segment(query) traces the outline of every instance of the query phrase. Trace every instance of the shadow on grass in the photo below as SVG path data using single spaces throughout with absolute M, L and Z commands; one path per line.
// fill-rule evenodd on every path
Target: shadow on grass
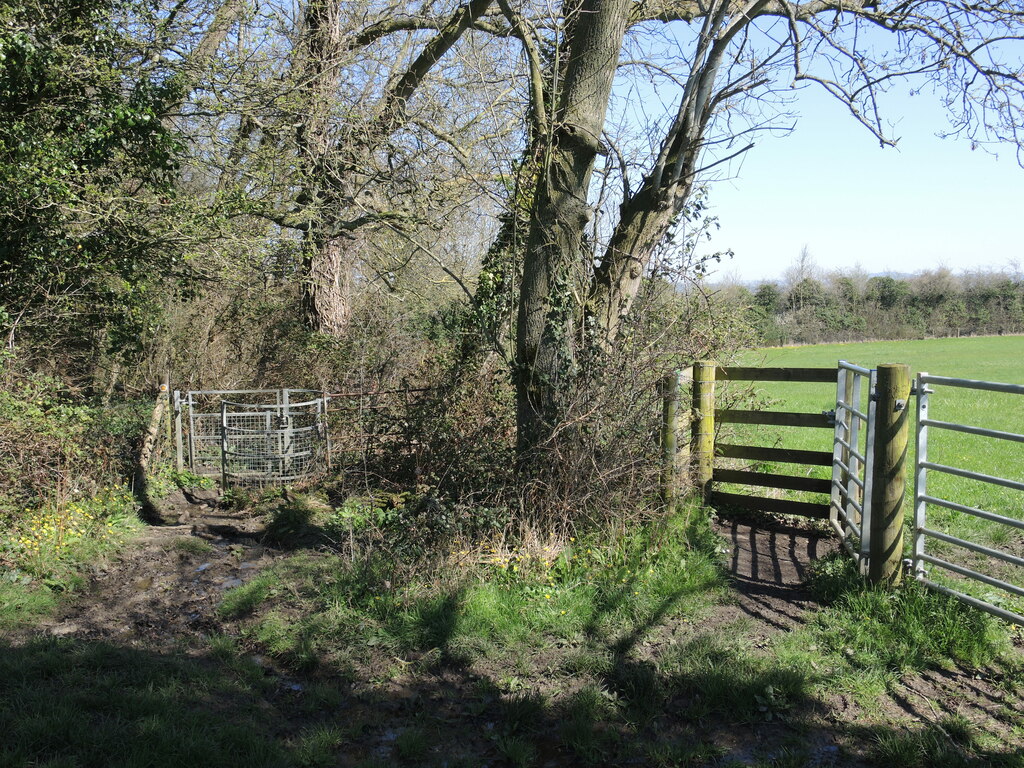
M 1017 744 L 998 744 L 975 724 L 922 698 L 882 726 L 836 717 L 814 692 L 828 673 L 748 652 L 743 639 L 726 628 L 657 638 L 657 648 L 646 644 L 689 594 L 707 588 L 702 582 L 685 583 L 642 606 L 628 607 L 637 583 L 631 579 L 603 590 L 578 639 L 535 638 L 514 647 L 471 648 L 466 641 L 480 639 L 496 614 L 470 613 L 467 584 L 453 584 L 389 610 L 378 597 L 393 576 L 383 559 L 348 567 L 296 558 L 289 573 L 269 571 L 233 593 L 221 612 L 235 618 L 247 616 L 275 591 L 293 601 L 279 606 L 270 601 L 258 645 L 245 648 L 227 636 L 208 638 L 208 650 L 166 654 L 95 641 L 40 639 L 18 647 L 0 645 L 0 766 L 14 768 L 270 766 L 623 766 L 851 766 L 876 765 L 1024 766 Z M 299 575 L 316 587 L 316 599 L 277 580 Z M 352 664 L 353 652 L 362 650 L 373 663 Z M 291 671 L 261 657 L 266 653 L 288 664 Z M 570 670 L 565 660 L 571 652 L 580 656 Z M 850 581 L 838 573 L 836 590 Z
M 342 682 L 328 675 L 298 679 L 257 663 L 252 657 L 222 648 L 199 655 L 169 656 L 97 642 L 48 639 L 3 649 L 0 658 L 0 720 L 4 725 L 0 764 L 10 768 L 73 766 L 247 766 L 451 766 L 688 765 L 864 765 L 863 758 L 838 747 L 831 736 L 867 755 L 877 765 L 1020 766 L 1024 763 L 1015 745 L 987 751 L 977 744 L 969 721 L 953 717 L 929 721 L 919 729 L 841 724 L 828 736 L 802 726 L 798 715 L 821 705 L 807 694 L 807 678 L 797 672 L 739 660 L 729 647 L 704 638 L 678 647 L 661 667 L 636 659 L 619 658 L 607 674 L 554 703 L 541 690 L 504 691 L 493 677 L 450 666 L 391 685 L 371 687 L 361 681 Z

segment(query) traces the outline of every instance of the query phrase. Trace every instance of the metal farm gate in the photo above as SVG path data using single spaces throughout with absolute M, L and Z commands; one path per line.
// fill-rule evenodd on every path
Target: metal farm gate
M 308 479 L 323 471 L 330 461 L 330 442 L 326 427 L 327 395 L 313 390 L 283 389 L 279 390 L 218 390 L 173 392 L 175 436 L 179 467 L 183 469 L 186 459 L 188 468 L 197 475 L 219 478 L 222 486 L 280 484 Z
M 931 387 L 1024 396 L 1024 385 L 951 378 L 921 373 L 912 388 L 907 365 L 888 365 L 869 370 L 840 360 L 836 369 L 723 367 L 701 362 L 692 367 L 693 397 L 691 433 L 695 483 L 710 505 L 827 519 L 860 569 L 873 583 L 895 582 L 906 565 L 920 583 L 1013 623 L 1024 626 L 1024 496 L 988 496 L 978 490 L 991 487 L 1016 494 L 1024 493 L 1023 457 L 1003 461 L 1002 477 L 954 465 L 977 459 L 962 448 L 942 464 L 928 456 L 931 431 L 971 435 L 992 442 L 1024 444 L 1024 434 L 935 419 L 929 415 L 930 400 L 939 397 Z M 715 381 L 836 383 L 835 410 L 816 413 L 716 408 Z M 831 451 L 723 443 L 716 440 L 716 423 L 833 430 Z M 908 435 L 912 415 L 911 398 L 917 396 L 917 432 L 913 495 L 912 558 L 902 562 Z M 827 503 L 717 489 L 718 483 L 826 495 Z M 800 465 L 802 474 L 759 471 L 734 464 L 736 459 L 761 464 Z M 965 481 L 943 494 L 929 487 L 929 478 L 936 474 Z M 831 467 L 831 479 L 809 476 L 813 467 Z M 1018 414 L 1021 405 L 1007 403 L 1004 407 Z M 955 524 L 956 519 L 974 521 L 980 525 Z M 717 459 L 733 460 L 732 466 L 720 466 Z M 972 495 L 989 502 L 968 504 Z M 927 513 L 939 507 L 946 517 Z
M 961 433 L 1004 442 L 1024 443 L 1024 435 L 935 419 L 929 416 L 930 400 L 938 395 L 929 385 L 945 388 L 958 388 L 972 391 L 1024 395 L 1024 386 L 1011 384 L 934 376 L 923 372 L 918 374 L 915 389 L 917 397 L 917 452 L 915 474 L 912 566 L 915 577 L 923 584 L 1015 624 L 1024 625 L 1024 611 L 1011 610 L 996 603 L 1002 603 L 1001 592 L 1024 599 L 1024 557 L 928 527 L 928 507 L 937 507 L 996 525 L 1001 532 L 997 539 L 1012 545 L 1015 540 L 1010 531 L 1024 531 L 1023 496 L 1015 496 L 1008 508 L 998 507 L 1017 516 L 1000 514 L 941 497 L 929 491 L 928 480 L 931 473 L 950 475 L 976 483 L 1024 493 L 1024 482 L 939 463 L 929 460 L 929 435 L 932 430 Z M 979 596 L 966 593 L 972 582 L 998 590 Z M 929 540 L 941 543 L 950 552 L 942 557 L 928 553 Z M 973 561 L 969 564 L 950 562 L 956 553 L 972 553 Z M 930 578 L 928 566 L 933 566 L 944 573 L 943 584 Z

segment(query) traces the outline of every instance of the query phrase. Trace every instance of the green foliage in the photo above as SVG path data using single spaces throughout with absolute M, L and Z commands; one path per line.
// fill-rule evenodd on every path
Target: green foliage
M 872 588 L 857 572 L 851 560 L 842 553 L 814 562 L 810 584 L 812 592 L 829 607 L 816 614 L 809 630 L 813 642 L 803 638 L 794 641 L 794 647 L 810 644 L 834 654 L 856 674 L 865 673 L 893 674 L 952 663 L 974 668 L 993 663 L 1007 650 L 1007 634 L 1000 624 L 987 615 L 952 598 L 925 588 L 915 581 L 909 581 L 894 589 Z
M 1024 331 L 1024 283 L 1018 276 L 995 272 L 956 276 L 943 268 L 908 278 L 896 278 L 888 275 L 856 279 L 841 274 L 830 276 L 827 283 L 807 277 L 783 291 L 774 283 L 761 283 L 744 313 L 764 345 L 924 337 L 1019 333 Z
M 80 582 L 78 574 L 83 567 L 117 548 L 138 529 L 135 500 L 123 483 L 131 470 L 138 441 L 149 413 L 146 404 L 127 402 L 104 408 L 81 402 L 55 379 L 38 375 L 18 376 L 8 372 L 0 389 L 0 582 L 11 597 L 3 602 L 0 622 L 15 623 L 53 607 L 52 592 L 70 590 Z
M 994 621 L 984 613 L 911 581 L 894 590 L 871 588 L 860 585 L 842 594 L 832 608 L 817 615 L 816 626 L 822 642 L 829 647 L 847 654 L 852 664 L 858 667 L 898 671 L 919 669 L 950 660 L 973 667 L 992 662 L 1005 647 L 1005 634 L 998 632 Z
M 652 621 L 693 611 L 707 599 L 706 591 L 722 584 L 711 553 L 691 548 L 695 534 L 683 519 L 617 537 L 610 543 L 603 537 L 541 547 L 534 551 L 484 548 L 479 557 L 469 557 L 469 550 L 458 550 L 432 569 L 422 562 L 418 573 L 399 570 L 383 554 L 385 543 L 352 559 L 346 556 L 315 560 L 299 556 L 225 595 L 221 613 L 235 618 L 253 614 L 252 633 L 280 656 L 302 666 L 318 657 L 331 659 L 360 645 L 457 654 L 459 648 L 471 646 L 533 644 L 548 636 L 571 638 L 587 632 L 616 642 L 615 634 L 625 625 L 642 634 Z
M 9 377 L 7 387 L 0 386 L 0 457 L 0 497 L 15 507 L 47 500 L 58 505 L 68 500 L 95 493 L 99 487 L 113 485 L 130 476 L 141 436 L 152 405 L 146 402 L 128 402 L 107 406 L 90 405 L 75 397 L 56 379 L 39 375 Z
M 19 313 L 18 332 L 39 343 L 63 337 L 63 353 L 92 355 L 97 333 L 104 333 L 108 349 L 134 351 L 155 323 L 158 307 L 152 294 L 174 254 L 158 246 L 151 227 L 156 211 L 170 201 L 177 142 L 160 117 L 168 95 L 157 69 L 144 74 L 138 65 L 141 48 L 116 21 L 124 13 L 142 22 L 149 13 L 144 3 L 124 0 L 17 0 L 0 8 L 0 305 Z
M 269 541 L 279 544 L 290 544 L 294 543 L 307 532 L 316 512 L 315 508 L 304 498 L 295 496 L 278 506 L 272 511 L 270 520 L 266 528 L 265 536 Z

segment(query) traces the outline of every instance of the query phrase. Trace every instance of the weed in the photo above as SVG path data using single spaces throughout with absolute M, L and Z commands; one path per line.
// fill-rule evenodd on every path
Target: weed
M 210 652 L 213 657 L 223 662 L 235 660 L 237 649 L 235 638 L 228 635 L 218 634 L 214 634 L 209 637 L 208 642 Z
M 501 701 L 501 715 L 502 729 L 509 734 L 531 732 L 538 726 L 547 712 L 547 703 L 545 695 L 538 691 L 523 691 L 503 697 Z
M 420 727 L 411 727 L 398 734 L 395 740 L 395 750 L 400 759 L 419 765 L 423 764 L 427 752 L 430 746 L 430 739 L 426 730 Z
M 817 614 L 811 628 L 818 644 L 843 655 L 852 666 L 859 669 L 918 670 L 930 665 L 951 661 L 975 667 L 994 661 L 1005 647 L 1005 635 L 988 616 L 944 595 L 929 590 L 914 581 L 890 590 L 870 587 L 859 581 L 847 581 L 845 589 L 829 586 L 836 591 L 833 605 Z
M 296 761 L 299 766 L 313 768 L 335 764 L 335 754 L 345 741 L 344 731 L 336 726 L 324 724 L 319 724 L 307 729 L 300 734 L 295 745 Z
M 531 742 L 523 738 L 515 736 L 500 736 L 495 739 L 495 745 L 498 752 L 514 768 L 527 768 L 535 763 L 537 759 L 537 749 Z
M 268 541 L 281 545 L 294 545 L 303 535 L 307 533 L 316 511 L 312 505 L 303 497 L 295 496 L 278 506 L 272 511 L 270 520 L 266 527 L 265 535 Z
M 27 624 L 40 617 L 50 614 L 57 607 L 57 599 L 54 591 L 43 585 L 38 585 L 23 581 L 24 576 L 20 576 L 15 572 L 7 572 L 13 577 L 17 577 L 18 581 L 0 579 L 0 630 L 9 629 Z
M 212 544 L 204 539 L 193 536 L 179 537 L 170 542 L 167 546 L 183 553 L 197 556 L 210 554 L 216 549 Z
M 715 745 L 702 742 L 693 743 L 689 742 L 662 742 L 647 746 L 647 752 L 652 764 L 661 768 L 683 768 L 710 765 L 714 765 L 725 754 L 725 750 Z
M 227 591 L 218 607 L 218 611 L 223 618 L 234 619 L 242 617 L 251 613 L 264 601 L 272 595 L 274 588 L 278 581 L 276 575 L 271 571 L 264 571 L 248 582 Z
M 930 768 L 934 766 L 943 766 L 943 768 L 957 768 L 970 765 L 973 761 L 969 752 L 964 747 L 970 748 L 970 739 L 966 745 L 961 745 L 952 740 L 940 724 L 929 724 L 923 728 L 911 731 L 890 731 L 879 734 L 874 751 L 875 760 L 884 765 L 898 765 L 904 768 Z

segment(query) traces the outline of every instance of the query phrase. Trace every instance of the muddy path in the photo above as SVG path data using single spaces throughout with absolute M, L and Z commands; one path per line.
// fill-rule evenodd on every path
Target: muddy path
M 833 535 L 818 528 L 771 520 L 753 522 L 736 519 L 718 521 L 716 529 L 726 542 L 726 567 L 739 609 L 760 625 L 782 631 L 803 623 L 807 611 L 818 607 L 806 586 L 812 563 L 837 551 L 839 544 Z
M 128 550 L 111 562 L 94 567 L 86 590 L 67 603 L 56 616 L 41 623 L 35 633 L 165 649 L 204 642 L 209 636 L 227 629 L 215 613 L 225 592 L 246 582 L 287 553 L 264 544 L 264 524 L 253 516 L 220 508 L 212 491 L 195 495 L 174 494 L 165 505 L 165 525 L 150 526 Z
M 507 658 L 482 656 L 452 665 L 414 656 L 390 657 L 370 676 L 366 670 L 344 679 L 324 669 L 306 674 L 279 665 L 249 637 L 237 646 L 245 662 L 259 667 L 258 703 L 275 723 L 282 744 L 291 744 L 298 734 L 337 722 L 347 722 L 347 744 L 322 764 L 345 766 L 376 760 L 391 764 L 405 735 L 426 729 L 433 744 L 429 764 L 453 742 L 477 765 L 510 766 L 516 762 L 495 757 L 496 731 L 516 706 L 525 706 L 524 690 L 535 690 L 543 703 L 567 700 L 580 682 L 564 670 L 567 649 L 556 644 L 542 648 L 511 677 Z M 190 660 L 209 669 L 212 638 L 241 635 L 241 627 L 222 618 L 217 609 L 226 591 L 250 581 L 275 563 L 295 553 L 268 544 L 262 517 L 220 507 L 212 494 L 171 499 L 166 525 L 154 526 L 117 559 L 93 571 L 88 588 L 68 602 L 58 614 L 12 640 L 19 643 L 41 635 Z M 693 700 L 668 701 L 666 711 L 636 733 L 624 731 L 617 737 L 640 746 L 648 738 L 672 738 L 716 745 L 716 756 L 693 765 L 773 765 L 797 745 L 808 766 L 870 766 L 869 750 L 879 734 L 898 735 L 956 716 L 1001 741 L 1017 738 L 1013 718 L 1021 703 L 984 670 L 942 669 L 907 676 L 871 704 L 842 693 L 807 700 L 791 723 L 788 708 L 754 721 L 719 718 L 693 721 L 671 711 L 688 712 Z M 656 670 L 660 654 L 697 637 L 742 629 L 743 643 L 770 655 L 774 639 L 809 622 L 819 608 L 806 586 L 810 564 L 836 550 L 835 539 L 819 529 L 772 520 L 720 520 L 715 524 L 731 588 L 724 602 L 698 621 L 654 627 L 635 653 L 605 676 L 612 691 L 620 672 Z M 566 725 L 562 709 L 543 705 L 530 737 L 537 765 L 556 767 L 579 764 L 564 744 Z M 250 697 L 240 696 L 222 705 L 237 718 L 251 705 Z M 519 680 L 523 690 L 502 688 L 509 679 Z M 632 765 L 655 764 L 638 757 Z M 598 756 L 590 764 L 605 765 Z

